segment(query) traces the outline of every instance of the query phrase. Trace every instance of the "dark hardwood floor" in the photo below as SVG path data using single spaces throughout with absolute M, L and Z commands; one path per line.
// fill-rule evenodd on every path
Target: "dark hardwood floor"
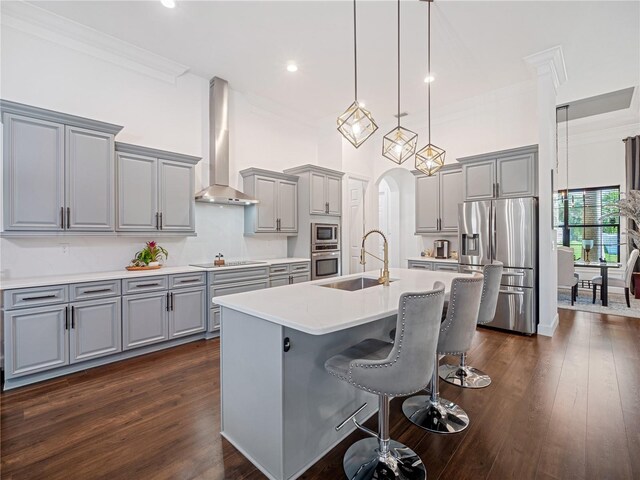
M 427 433 L 403 419 L 400 399 L 393 401 L 391 415 L 392 437 L 416 450 L 426 465 L 429 479 L 640 479 L 640 319 L 561 310 L 560 325 L 554 338 L 524 337 L 480 328 L 469 356 L 469 363 L 489 372 L 494 382 L 484 390 L 464 390 L 442 383 L 442 396 L 460 404 L 471 417 L 471 426 L 460 434 L 445 436 Z M 1 394 L 1 479 L 235 479 L 262 479 L 263 475 L 219 435 L 219 340 L 199 342 Z M 304 479 L 322 480 L 343 478 L 341 459 L 348 446 L 363 435 L 356 432 L 303 475 Z

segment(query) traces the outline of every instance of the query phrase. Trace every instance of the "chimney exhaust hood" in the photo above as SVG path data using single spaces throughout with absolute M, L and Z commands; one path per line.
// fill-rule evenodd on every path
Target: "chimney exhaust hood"
M 215 77 L 210 82 L 209 99 L 209 186 L 195 194 L 195 200 L 199 202 L 245 206 L 259 203 L 257 200 L 229 186 L 229 146 L 228 113 L 228 81 Z

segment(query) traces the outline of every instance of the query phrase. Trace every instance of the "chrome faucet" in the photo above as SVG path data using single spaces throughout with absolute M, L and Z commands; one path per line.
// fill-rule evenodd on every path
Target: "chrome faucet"
M 383 262 L 383 269 L 381 269 L 381 274 L 377 281 L 385 286 L 389 286 L 390 281 L 389 277 L 388 260 L 388 242 L 386 237 L 384 233 L 377 229 L 373 229 L 368 232 L 364 235 L 362 239 L 362 243 L 360 255 L 360 264 L 364 266 L 366 264 L 366 260 L 365 255 L 367 254 L 374 258 L 379 260 Z M 384 253 L 384 258 L 382 259 L 375 255 L 365 250 L 365 242 L 368 236 L 373 233 L 377 233 L 382 236 L 384 243 L 383 251 Z

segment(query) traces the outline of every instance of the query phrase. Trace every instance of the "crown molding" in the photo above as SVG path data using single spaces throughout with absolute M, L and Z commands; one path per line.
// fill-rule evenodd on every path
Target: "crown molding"
M 557 92 L 558 87 L 567 81 L 567 73 L 562 48 L 561 46 L 555 46 L 546 50 L 524 57 L 523 60 L 536 69 L 539 76 L 550 75 Z
M 9 27 L 94 57 L 99 59 L 171 84 L 175 84 L 177 78 L 188 71 L 189 67 L 176 62 L 89 27 L 55 14 L 31 4 L 22 2 L 2 2 L 2 8 L 1 23 L 3 27 Z

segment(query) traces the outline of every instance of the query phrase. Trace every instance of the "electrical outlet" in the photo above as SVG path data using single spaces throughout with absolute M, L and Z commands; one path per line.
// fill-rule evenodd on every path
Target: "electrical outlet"
M 62 255 L 65 256 L 69 256 L 70 246 L 69 244 L 63 243 L 65 244 L 60 244 L 62 249 Z

